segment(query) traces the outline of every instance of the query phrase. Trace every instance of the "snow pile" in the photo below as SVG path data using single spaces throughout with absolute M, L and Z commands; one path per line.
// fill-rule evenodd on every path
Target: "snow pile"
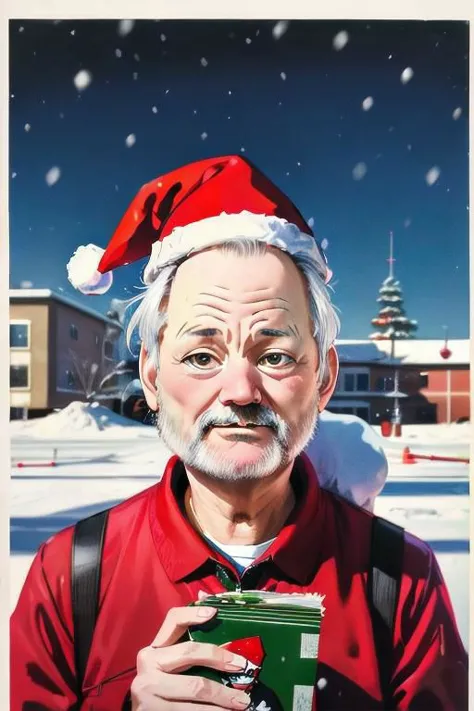
M 150 429 L 154 435 L 154 429 L 121 416 L 95 402 L 90 403 L 74 401 L 61 411 L 49 415 L 43 418 L 28 421 L 24 423 L 13 423 L 14 434 L 24 434 L 32 437 L 47 438 L 74 438 L 81 437 L 85 438 L 108 435 L 120 437 L 127 436 L 137 436 L 150 434 Z

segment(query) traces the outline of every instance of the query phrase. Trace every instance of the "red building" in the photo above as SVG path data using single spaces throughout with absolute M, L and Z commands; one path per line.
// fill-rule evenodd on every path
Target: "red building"
M 445 344 L 443 340 L 414 340 L 396 341 L 394 360 L 390 358 L 391 341 L 351 340 L 339 340 L 336 345 L 340 360 L 340 373 L 336 390 L 327 409 L 332 411 L 356 414 L 371 423 L 376 424 L 389 419 L 392 413 L 395 369 L 399 371 L 399 391 L 405 395 L 399 398 L 403 424 L 455 422 L 470 418 L 470 340 L 450 340 L 448 345 L 452 355 L 446 360 L 439 354 Z

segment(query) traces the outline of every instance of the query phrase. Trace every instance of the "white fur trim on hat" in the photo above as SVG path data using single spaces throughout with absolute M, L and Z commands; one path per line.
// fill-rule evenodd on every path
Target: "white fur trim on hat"
M 98 271 L 98 266 L 105 250 L 93 244 L 79 246 L 67 264 L 68 278 L 71 284 L 77 289 L 85 294 L 95 294 L 99 295 L 105 293 L 112 286 L 113 277 L 111 271 L 103 274 Z
M 201 220 L 173 230 L 171 234 L 153 245 L 151 255 L 144 271 L 144 282 L 148 285 L 155 281 L 158 271 L 163 267 L 173 263 L 193 253 L 198 252 L 234 238 L 253 238 L 292 254 L 304 252 L 317 263 L 322 276 L 327 273 L 328 269 L 313 237 L 300 231 L 298 227 L 282 218 L 244 211 L 238 214 L 228 214 L 224 212 L 219 215 Z

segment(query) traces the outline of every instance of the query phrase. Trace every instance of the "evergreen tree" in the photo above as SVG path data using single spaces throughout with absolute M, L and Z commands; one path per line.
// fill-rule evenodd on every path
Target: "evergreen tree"
M 377 301 L 380 305 L 379 311 L 377 316 L 370 321 L 376 329 L 375 333 L 370 334 L 369 338 L 373 340 L 393 340 L 409 339 L 414 337 L 414 332 L 418 329 L 417 321 L 408 319 L 403 304 L 403 293 L 399 281 L 394 278 L 393 271 L 393 236 L 390 232 L 390 256 L 389 260 L 390 267 L 389 276 L 384 280 L 380 289 Z

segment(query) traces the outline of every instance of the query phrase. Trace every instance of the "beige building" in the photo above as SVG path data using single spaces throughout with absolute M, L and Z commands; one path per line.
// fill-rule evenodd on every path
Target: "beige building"
M 41 415 L 64 406 L 77 399 L 84 400 L 106 373 L 113 369 L 116 359 L 116 340 L 121 331 L 120 326 L 115 322 L 87 307 L 48 289 L 11 289 L 9 293 L 10 303 L 10 417 L 33 416 Z

